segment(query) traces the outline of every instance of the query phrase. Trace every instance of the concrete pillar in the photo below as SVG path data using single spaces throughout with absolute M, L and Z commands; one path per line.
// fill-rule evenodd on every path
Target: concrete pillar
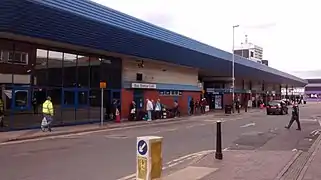
M 287 84 L 285 88 L 286 92 L 286 98 L 288 98 L 288 86 Z

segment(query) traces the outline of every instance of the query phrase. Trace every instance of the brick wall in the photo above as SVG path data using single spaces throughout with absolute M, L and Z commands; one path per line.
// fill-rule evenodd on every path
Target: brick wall
M 121 92 L 121 118 L 127 118 L 130 111 L 130 103 L 132 102 L 133 98 L 133 91 L 129 89 L 122 89 Z

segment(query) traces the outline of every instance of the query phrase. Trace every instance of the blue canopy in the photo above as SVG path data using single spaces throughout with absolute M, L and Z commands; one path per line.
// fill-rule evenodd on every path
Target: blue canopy
M 231 66 L 232 54 L 162 28 L 156 26 L 112 9 L 87 0 L 2 0 L 0 4 L 0 32 L 7 32 L 31 37 L 44 39 L 101 50 L 168 62 L 186 66 L 195 67 L 205 71 L 210 75 L 215 76 L 231 76 Z M 236 78 L 242 78 L 262 80 L 269 82 L 299 86 L 304 86 L 308 82 L 297 77 L 261 64 L 236 56 L 235 59 L 235 74 Z

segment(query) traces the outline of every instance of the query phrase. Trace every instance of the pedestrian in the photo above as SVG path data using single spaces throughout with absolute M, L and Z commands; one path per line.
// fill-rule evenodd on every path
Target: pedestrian
M 194 100 L 192 97 L 189 103 L 190 111 L 190 115 L 193 115 L 194 113 L 194 104 L 195 106 Z
M 153 119 L 151 120 L 156 119 L 156 114 L 155 110 L 156 104 L 154 100 L 152 98 L 151 101 L 153 105 L 152 118 Z
M 295 130 L 299 130 L 300 132 L 301 128 L 299 117 L 299 107 L 296 101 L 293 105 L 292 110 L 292 114 L 290 122 L 289 122 L 288 126 L 284 127 L 287 129 L 289 129 L 292 125 L 295 120 L 297 124 L 297 129 Z
M 112 104 L 112 112 L 113 116 L 112 114 L 112 120 L 115 120 L 116 115 L 116 111 L 118 107 L 118 103 L 117 99 L 113 99 Z
M 238 97 L 235 103 L 236 109 L 239 114 L 240 112 L 240 101 Z
M 38 105 L 36 97 L 35 96 L 32 100 L 33 112 L 34 114 L 38 114 Z
M 42 126 L 41 127 L 44 132 L 46 127 L 47 127 L 50 132 L 52 131 L 51 126 L 51 125 L 53 121 L 54 109 L 53 105 L 51 101 L 51 97 L 49 96 L 48 96 L 46 101 L 43 103 L 42 107 L 42 111 L 43 115 L 46 120 L 47 121 L 46 126 Z
M 135 101 L 132 101 L 130 105 L 130 111 L 129 120 L 132 121 L 136 120 L 136 105 Z
M 174 101 L 174 106 L 173 110 L 174 116 L 175 118 L 180 116 L 179 105 L 177 100 Z
M 1 97 L 0 99 L 0 127 L 4 127 L 4 103 Z
M 196 100 L 195 105 L 195 114 L 198 114 L 200 110 L 200 100 L 198 100 L 200 99 Z
M 201 113 L 204 114 L 205 114 L 205 113 L 206 99 L 204 98 L 202 98 L 200 104 Z
M 160 99 L 158 99 L 155 105 L 155 119 L 160 119 L 161 115 L 162 105 L 161 107 Z
M 153 104 L 152 101 L 151 101 L 148 99 L 146 99 L 146 103 L 147 101 L 146 105 L 146 109 L 148 117 L 147 121 L 151 121 L 152 119 Z

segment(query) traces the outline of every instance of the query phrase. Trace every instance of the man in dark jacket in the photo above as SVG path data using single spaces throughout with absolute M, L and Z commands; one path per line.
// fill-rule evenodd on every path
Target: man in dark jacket
M 194 107 L 195 109 L 194 104 L 195 106 L 194 100 L 192 97 L 189 103 L 190 111 L 190 115 L 193 115 L 194 113 Z
M 288 129 L 292 126 L 292 125 L 295 120 L 297 124 L 297 130 L 301 130 L 301 127 L 299 119 L 299 107 L 297 103 L 298 102 L 295 102 L 292 109 L 292 114 L 290 122 L 289 122 L 288 126 L 284 127 Z

